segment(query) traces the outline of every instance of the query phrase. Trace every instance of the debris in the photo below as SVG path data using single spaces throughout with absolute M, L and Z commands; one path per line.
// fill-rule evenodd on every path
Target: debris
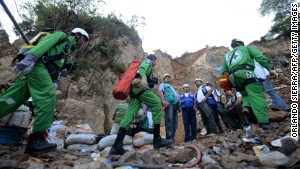
M 260 156 L 262 154 L 269 153 L 270 151 L 269 147 L 266 145 L 261 145 L 257 146 L 254 146 L 253 149 L 256 156 Z

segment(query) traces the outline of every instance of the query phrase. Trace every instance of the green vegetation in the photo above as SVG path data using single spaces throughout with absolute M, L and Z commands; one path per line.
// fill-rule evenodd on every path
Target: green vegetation
M 124 63 L 117 61 L 111 61 L 110 63 L 109 61 L 109 66 L 113 72 L 119 76 L 122 75 L 125 71 L 127 67 L 126 66 Z
M 295 0 L 262 0 L 261 4 L 260 5 L 259 11 L 262 16 L 265 16 L 271 13 L 272 13 L 276 14 L 273 20 L 274 24 L 266 35 L 261 38 L 262 41 L 268 40 L 273 38 L 276 36 L 290 36 L 291 27 L 290 24 L 291 20 L 290 16 L 291 12 L 291 3 L 298 2 Z M 299 5 L 300 3 L 298 3 L 298 7 Z
M 120 44 L 126 45 L 127 43 L 131 43 L 135 45 L 139 43 L 140 39 L 135 27 L 142 25 L 144 25 L 144 18 L 133 15 L 130 21 L 124 22 L 121 18 L 121 16 L 117 17 L 114 13 L 104 16 L 98 13 L 105 2 L 101 0 L 37 0 L 35 1 L 30 1 L 22 4 L 20 9 L 23 20 L 19 25 L 27 34 L 35 35 L 39 31 L 44 28 L 52 28 L 69 33 L 73 28 L 78 27 L 85 29 L 90 35 L 92 39 L 98 38 L 97 44 L 93 44 L 93 50 L 87 52 L 79 57 L 75 56 L 74 60 L 77 66 L 76 70 L 72 71 L 73 80 L 77 81 L 82 77 L 86 77 L 93 70 L 98 71 L 102 71 L 110 68 L 118 77 L 124 73 L 127 67 L 124 63 L 117 61 L 113 58 L 120 52 L 119 48 Z M 89 90 L 96 95 L 101 95 L 103 91 L 102 86 L 97 83 L 92 83 Z M 122 44 L 115 43 L 121 40 Z

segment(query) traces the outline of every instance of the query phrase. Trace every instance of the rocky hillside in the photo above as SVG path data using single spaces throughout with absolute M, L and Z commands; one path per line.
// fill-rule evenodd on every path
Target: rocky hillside
M 78 61 L 80 70 L 76 70 L 66 78 L 63 77 L 62 84 L 57 91 L 57 109 L 61 110 L 62 114 L 60 115 L 62 119 L 67 121 L 70 125 L 78 123 L 87 123 L 99 134 L 105 134 L 110 128 L 112 124 L 111 116 L 114 108 L 118 101 L 113 99 L 112 94 L 112 88 L 117 82 L 120 73 L 120 69 L 127 65 L 133 59 L 138 59 L 142 60 L 146 55 L 143 50 L 141 41 L 136 45 L 128 42 L 126 38 L 114 39 L 104 44 L 100 34 L 95 33 L 91 36 L 91 40 L 82 50 L 77 52 L 73 57 Z M 211 48 L 205 48 L 193 53 L 188 53 L 181 57 L 173 59 L 171 56 L 158 50 L 155 53 L 159 60 L 158 65 L 155 67 L 154 74 L 161 82 L 163 74 L 168 73 L 173 77 L 173 84 L 179 93 L 181 92 L 183 83 L 189 83 L 192 87 L 192 91 L 195 91 L 194 79 L 198 77 L 205 81 L 217 82 L 219 76 L 219 72 L 213 71 L 213 67 L 220 66 L 223 60 L 223 56 L 230 50 L 224 47 L 213 47 Z M 17 52 L 19 47 L 22 43 L 21 39 L 12 44 L 8 44 L 8 37 L 4 30 L 0 30 L 0 84 L 5 83 L 15 78 L 10 62 Z M 284 52 L 290 45 L 290 40 L 285 38 L 281 38 L 276 40 L 268 42 L 253 42 L 252 45 L 258 48 L 263 52 L 270 56 L 283 56 Z M 107 51 L 111 54 L 108 56 L 106 55 Z
M 96 134 L 107 134 L 112 124 L 111 116 L 115 106 L 119 102 L 112 97 L 112 89 L 124 68 L 133 59 L 143 59 L 146 55 L 143 50 L 141 41 L 137 44 L 130 43 L 126 38 L 116 39 L 104 43 L 101 34 L 94 33 L 91 37 L 91 41 L 73 55 L 73 59 L 78 63 L 78 69 L 74 71 L 67 77 L 63 78 L 61 86 L 57 89 L 57 108 L 62 112 L 59 116 L 69 126 L 76 124 L 88 123 Z M 272 146 L 271 141 L 284 136 L 290 132 L 290 122 L 289 113 L 281 111 L 274 111 L 268 110 L 271 120 L 281 122 L 278 129 L 270 131 L 264 131 L 253 124 L 253 133 L 261 138 L 262 142 L 258 144 L 242 142 L 243 131 L 239 130 L 233 134 L 227 130 L 220 134 L 211 134 L 205 139 L 199 139 L 194 144 L 201 150 L 202 160 L 196 168 L 254 168 L 267 167 L 274 168 L 281 166 L 288 168 L 299 168 L 299 158 L 300 144 L 290 139 L 283 140 L 283 146 L 279 148 Z M 199 77 L 205 81 L 217 82 L 220 73 L 212 70 L 221 65 L 224 56 L 230 49 L 223 47 L 214 47 L 212 48 L 205 48 L 193 53 L 188 53 L 179 58 L 172 59 L 172 56 L 157 50 L 155 54 L 160 60 L 152 73 L 162 81 L 163 74 L 168 73 L 172 75 L 174 87 L 180 92 L 183 84 L 188 83 L 195 92 L 194 79 Z M 0 147 L 0 166 L 26 168 L 107 168 L 106 164 L 93 161 L 90 153 L 68 150 L 62 146 L 58 150 L 42 156 L 33 157 L 28 155 L 23 155 L 23 147 Z M 151 165 L 155 167 L 169 166 L 180 167 L 188 161 L 193 161 L 196 154 L 192 149 L 187 148 L 183 149 L 182 140 L 184 135 L 181 117 L 180 115 L 176 138 L 176 147 L 172 149 L 146 152 L 142 156 L 134 150 L 127 153 L 118 160 L 123 164 L 130 162 L 136 164 Z M 21 39 L 9 45 L 7 33 L 0 29 L 0 84 L 9 83 L 17 77 L 12 71 L 11 62 L 22 42 Z M 258 48 L 269 57 L 278 57 L 284 60 L 289 60 L 285 57 L 290 45 L 290 38 L 280 38 L 269 42 L 254 42 L 250 44 Z M 277 80 L 273 80 L 275 88 L 286 102 L 290 105 L 290 69 L 285 67 Z M 252 149 L 258 145 L 267 145 L 271 153 L 257 157 Z M 57 133 L 63 142 L 65 138 L 65 133 Z M 106 160 L 101 156 L 98 161 Z M 267 96 L 267 103 L 271 99 Z M 112 157 L 113 161 L 117 160 Z

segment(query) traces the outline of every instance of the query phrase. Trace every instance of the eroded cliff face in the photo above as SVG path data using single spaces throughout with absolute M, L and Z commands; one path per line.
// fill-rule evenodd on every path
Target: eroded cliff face
M 113 122 L 111 119 L 115 105 L 120 102 L 112 98 L 112 90 L 114 86 L 118 81 L 119 75 L 115 73 L 111 64 L 109 64 L 111 60 L 127 65 L 134 59 L 144 59 L 146 55 L 144 53 L 141 41 L 136 45 L 127 42 L 126 39 L 111 40 L 111 42 L 105 42 L 111 47 L 117 46 L 118 48 L 113 57 L 105 57 L 97 48 L 102 41 L 101 35 L 95 34 L 91 36 L 91 41 L 80 51 L 76 53 L 74 57 L 86 57 L 90 64 L 84 74 L 77 80 L 75 80 L 75 75 L 71 74 L 67 77 L 62 79 L 61 85 L 57 91 L 57 109 L 61 110 L 60 118 L 67 121 L 69 126 L 78 123 L 88 123 L 97 134 L 104 134 L 108 132 Z M 188 83 L 192 88 L 192 92 L 195 92 L 194 78 L 201 78 L 204 82 L 209 81 L 215 83 L 220 76 L 219 72 L 213 71 L 213 68 L 222 65 L 224 55 L 230 50 L 225 47 L 215 47 L 210 49 L 205 48 L 193 53 L 186 54 L 182 57 L 172 59 L 172 56 L 157 50 L 155 54 L 158 58 L 158 63 L 153 72 L 154 76 L 159 78 L 160 82 L 165 73 L 171 74 L 173 80 L 172 84 L 178 92 L 182 92 L 182 85 Z M 0 30 L 0 84 L 5 83 L 16 77 L 10 65 L 11 61 L 17 52 L 22 43 L 21 39 L 13 44 L 6 43 L 8 38 L 7 34 Z M 254 42 L 251 44 L 259 49 L 263 52 L 271 53 L 275 55 L 283 54 L 286 49 L 289 49 L 290 44 L 290 40 L 286 38 L 282 38 L 273 41 L 261 43 L 262 42 Z
M 161 81 L 164 73 L 169 73 L 172 77 L 172 85 L 176 88 L 178 92 L 181 92 L 183 84 L 188 83 L 191 87 L 191 91 L 195 91 L 196 88 L 194 84 L 194 78 L 201 78 L 204 82 L 209 81 L 214 83 L 219 75 L 220 74 L 212 69 L 215 67 L 219 67 L 223 60 L 223 56 L 230 50 L 224 47 L 217 47 L 209 49 L 205 48 L 194 53 L 185 54 L 183 57 L 173 59 L 167 54 L 160 52 L 162 51 L 157 51 L 156 54 L 159 58 L 158 64 L 156 69 L 158 73 L 158 76 Z

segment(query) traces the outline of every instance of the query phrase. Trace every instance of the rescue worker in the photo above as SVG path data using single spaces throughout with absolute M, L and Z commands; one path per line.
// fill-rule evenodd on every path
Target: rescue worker
M 243 100 L 243 105 L 251 107 L 258 122 L 260 127 L 265 130 L 269 129 L 273 127 L 269 121 L 269 118 L 267 112 L 267 108 L 262 86 L 261 84 L 257 82 L 256 76 L 254 72 L 254 67 L 255 65 L 253 59 L 254 59 L 261 65 L 270 71 L 270 75 L 275 72 L 272 72 L 271 67 L 268 60 L 260 51 L 253 47 L 249 46 L 244 46 L 244 42 L 240 40 L 233 39 L 231 45 L 231 47 L 234 49 L 225 54 L 222 69 L 222 74 L 229 72 L 230 74 L 229 79 L 233 86 L 242 94 Z
M 34 123 L 32 133 L 29 137 L 29 141 L 24 152 L 29 154 L 50 151 L 56 149 L 57 145 L 46 141 L 47 135 L 47 129 L 51 126 L 53 115 L 53 111 L 56 106 L 56 96 L 55 85 L 52 80 L 55 80 L 57 86 L 59 79 L 54 79 L 50 76 L 48 68 L 46 66 L 45 60 L 51 60 L 51 58 L 59 56 L 61 59 L 51 62 L 51 64 L 58 68 L 62 68 L 65 61 L 65 57 L 75 49 L 80 47 L 84 43 L 89 40 L 89 36 L 87 32 L 80 28 L 74 28 L 70 37 L 63 32 L 57 31 L 48 36 L 34 47 L 29 50 L 25 53 L 25 58 L 16 64 L 13 70 L 20 75 L 17 81 L 6 91 L 0 95 L 0 119 L 8 114 L 13 112 L 20 106 L 26 102 L 31 96 L 34 103 Z
M 142 103 L 152 110 L 152 114 L 154 126 L 153 133 L 154 137 L 153 140 L 153 144 L 154 148 L 164 147 L 169 145 L 173 142 L 162 139 L 160 135 L 160 126 L 162 114 L 162 107 L 161 103 L 159 99 L 152 90 L 153 86 L 148 84 L 153 84 L 152 69 L 156 64 L 157 60 L 156 55 L 150 54 L 140 65 L 135 79 L 133 80 L 130 93 L 130 97 L 128 110 L 121 121 L 121 126 L 118 132 L 117 137 L 110 151 L 110 154 L 114 154 L 121 155 L 125 153 L 123 146 L 123 140 L 128 129 L 129 129 L 130 125 L 134 119 Z
M 196 118 L 196 114 L 194 109 L 195 99 L 194 95 L 190 92 L 190 88 L 189 84 L 184 84 L 183 87 L 184 93 L 181 94 L 180 97 L 181 106 L 183 122 L 184 126 L 185 133 L 185 137 L 184 141 L 187 142 L 196 140 L 197 125 Z
M 166 139 L 168 140 L 172 140 L 174 144 L 175 142 L 175 135 L 178 125 L 178 113 L 179 105 L 178 107 L 179 100 L 179 96 L 175 90 L 170 83 L 171 83 L 171 78 L 170 74 L 164 74 L 163 78 L 163 82 L 159 85 L 158 91 L 160 99 L 164 106 L 165 106 L 168 104 L 170 105 L 165 109 L 164 114 L 165 112 L 165 125 Z
M 209 95 L 204 95 L 202 89 L 203 85 L 202 87 L 203 82 L 200 78 L 196 78 L 195 80 L 195 84 L 197 87 L 195 98 L 196 101 L 194 107 L 197 108 L 201 115 L 202 120 L 207 132 L 207 134 L 216 133 L 218 132 L 217 126 L 215 120 L 213 113 L 213 111 L 209 105 L 208 106 L 207 100 Z

